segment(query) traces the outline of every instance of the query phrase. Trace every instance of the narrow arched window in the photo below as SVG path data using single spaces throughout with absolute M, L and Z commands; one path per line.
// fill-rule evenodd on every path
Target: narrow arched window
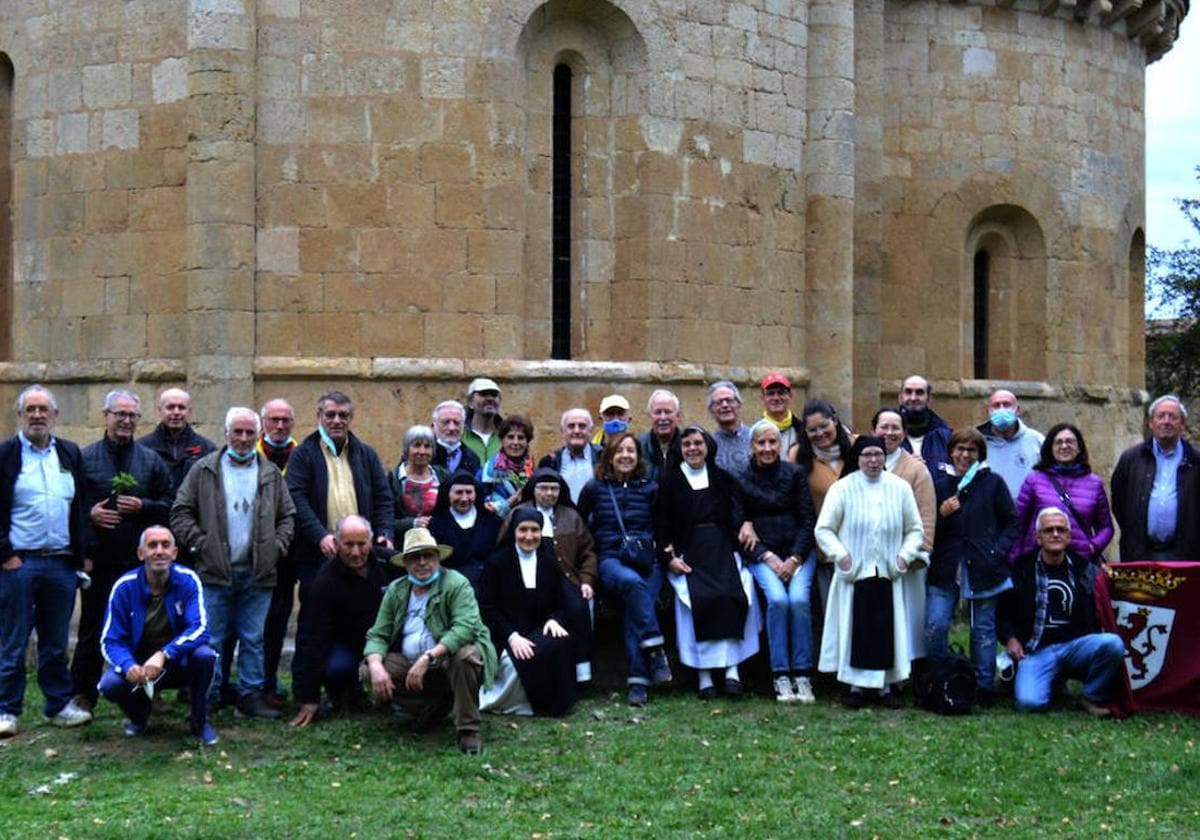
M 989 280 L 990 258 L 988 251 L 981 249 L 975 252 L 973 270 L 973 317 L 974 377 L 978 379 L 988 378 L 989 322 Z
M 12 259 L 13 245 L 13 218 L 12 195 L 13 171 L 12 152 L 14 68 L 6 55 L 0 52 L 0 359 L 12 359 L 13 283 L 14 279 Z
M 552 268 L 551 357 L 557 359 L 569 359 L 571 355 L 571 247 L 571 195 L 572 167 L 571 163 L 572 71 L 568 65 L 560 64 L 555 67 L 553 79 L 552 160 Z

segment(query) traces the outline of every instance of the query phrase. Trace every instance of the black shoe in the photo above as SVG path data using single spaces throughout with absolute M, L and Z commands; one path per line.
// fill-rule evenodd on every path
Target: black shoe
M 649 701 L 648 691 L 645 685 L 639 684 L 632 684 L 629 688 L 627 698 L 628 705 L 638 707 L 646 706 Z
M 699 689 L 698 696 L 701 701 L 710 701 L 716 698 L 717 694 L 716 690 L 712 685 Z
M 843 699 L 843 704 L 849 709 L 857 711 L 861 709 L 865 703 L 864 694 L 860 691 L 848 691 Z
M 672 680 L 672 674 L 666 654 L 662 648 L 658 648 L 649 656 L 650 668 L 653 682 L 657 685 L 665 684 Z
M 995 703 L 996 697 L 993 691 L 977 688 L 975 695 L 974 704 L 980 708 L 989 708 Z
M 269 705 L 261 694 L 252 694 L 238 698 L 237 709 L 243 716 L 270 719 L 279 719 L 281 715 L 280 710 L 274 708 Z
M 902 704 L 902 699 L 895 689 L 893 689 L 880 696 L 880 703 L 884 708 L 894 710 L 901 708 Z
M 724 686 L 724 692 L 727 697 L 740 697 L 743 695 L 744 691 L 742 684 L 738 679 L 726 679 Z
M 461 733 L 458 740 L 460 750 L 463 754 L 470 755 L 479 755 L 482 751 L 481 736 L 477 733 Z

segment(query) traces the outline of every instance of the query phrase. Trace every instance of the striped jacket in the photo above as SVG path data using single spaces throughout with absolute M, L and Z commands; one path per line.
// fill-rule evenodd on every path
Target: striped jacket
M 144 567 L 140 567 L 121 576 L 114 585 L 110 594 L 101 639 L 102 654 L 117 674 L 123 674 L 131 667 L 140 664 L 134 654 L 143 633 L 146 609 L 151 593 Z M 164 597 L 168 618 L 174 637 L 163 649 L 168 661 L 187 655 L 209 640 L 207 615 L 204 604 L 202 584 L 195 572 L 184 566 L 172 564 Z

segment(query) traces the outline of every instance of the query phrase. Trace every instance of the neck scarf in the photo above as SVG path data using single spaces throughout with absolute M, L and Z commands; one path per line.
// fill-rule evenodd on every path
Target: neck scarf
M 792 427 L 794 419 L 793 413 L 789 410 L 785 419 L 781 421 L 775 419 L 765 412 L 763 414 L 763 418 L 771 422 L 781 432 L 786 431 Z

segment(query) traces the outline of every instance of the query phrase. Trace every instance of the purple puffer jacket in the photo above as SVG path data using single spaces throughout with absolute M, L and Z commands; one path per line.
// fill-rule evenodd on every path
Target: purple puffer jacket
M 1054 473 L 1053 478 L 1063 489 L 1086 526 L 1082 527 L 1066 504 L 1064 504 L 1047 471 L 1033 470 L 1025 478 L 1016 501 L 1019 536 L 1007 556 L 1010 564 L 1023 554 L 1037 549 L 1036 534 L 1036 515 L 1045 507 L 1056 507 L 1065 510 L 1070 522 L 1072 534 L 1069 550 L 1084 558 L 1098 560 L 1100 555 L 1111 541 L 1114 533 L 1109 504 L 1102 480 L 1094 473 L 1073 476 Z M 1089 530 L 1095 535 L 1090 538 L 1086 535 Z

